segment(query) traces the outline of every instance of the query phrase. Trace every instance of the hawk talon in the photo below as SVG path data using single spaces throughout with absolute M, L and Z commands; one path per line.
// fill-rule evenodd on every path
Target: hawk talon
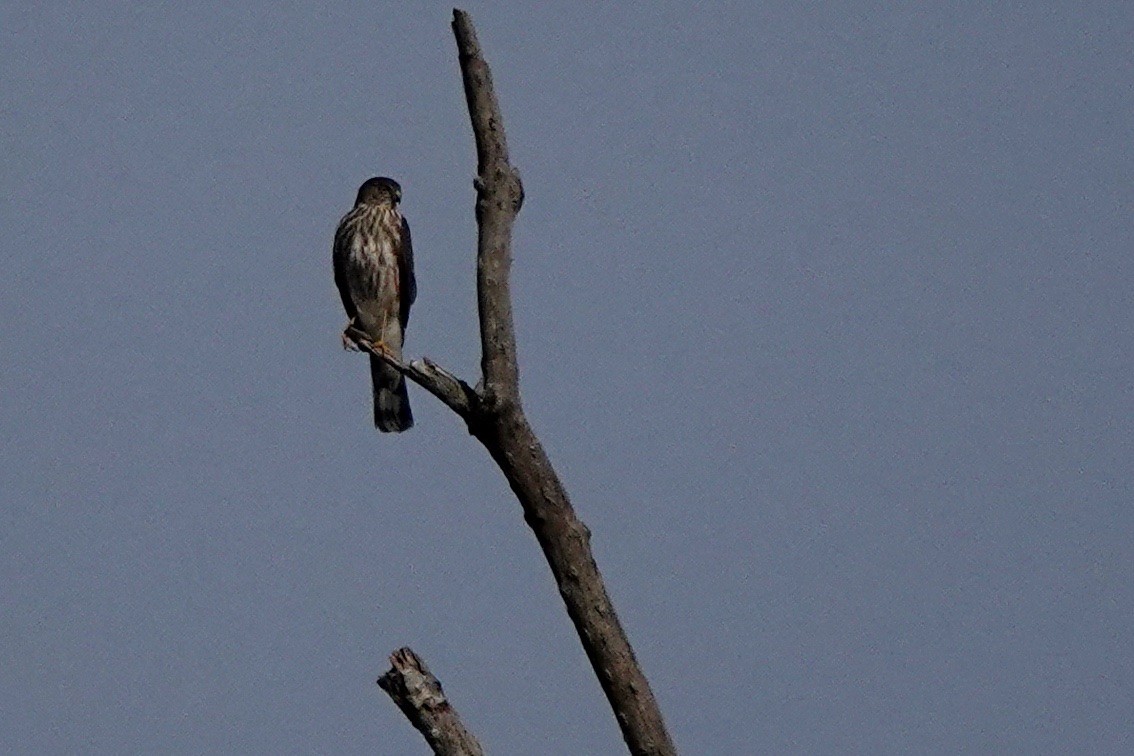
M 387 345 L 381 341 L 369 342 L 371 349 L 381 354 L 391 360 L 395 360 L 395 357 Z
M 391 360 L 397 360 L 389 347 L 383 341 L 372 341 L 368 334 L 354 326 L 353 321 L 344 330 L 341 336 L 344 349 L 357 352 L 366 349 L 377 352 Z

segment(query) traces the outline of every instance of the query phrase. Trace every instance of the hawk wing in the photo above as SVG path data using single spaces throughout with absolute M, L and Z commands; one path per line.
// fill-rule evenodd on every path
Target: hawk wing
M 344 217 L 336 231 L 333 248 L 333 266 L 335 283 L 340 295 L 348 320 L 354 321 L 358 315 L 357 308 L 351 296 L 348 276 L 349 260 L 351 249 L 351 238 L 352 234 L 348 218 Z
M 397 257 L 399 268 L 400 297 L 399 308 L 399 317 L 403 332 L 403 334 L 408 323 L 410 309 L 416 297 L 416 285 L 411 234 L 408 223 L 403 216 L 401 224 L 400 247 Z M 336 278 L 338 273 L 336 267 Z

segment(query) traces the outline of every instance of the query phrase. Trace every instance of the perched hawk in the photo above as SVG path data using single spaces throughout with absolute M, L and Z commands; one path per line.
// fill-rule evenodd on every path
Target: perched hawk
M 401 360 L 404 333 L 416 292 L 410 231 L 397 206 L 401 198 L 401 187 L 392 179 L 381 177 L 368 179 L 359 189 L 354 207 L 340 221 L 336 231 L 333 249 L 334 278 L 349 320 L 348 331 L 352 326 L 366 334 L 375 347 Z M 384 432 L 401 432 L 414 425 L 404 378 L 397 370 L 371 355 L 370 365 L 373 388 L 374 422 L 377 429 Z M 344 344 L 350 337 L 344 332 Z

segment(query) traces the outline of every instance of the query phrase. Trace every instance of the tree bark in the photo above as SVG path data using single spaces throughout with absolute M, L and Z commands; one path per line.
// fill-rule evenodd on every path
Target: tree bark
M 358 345 L 387 361 L 440 399 L 467 422 L 471 434 L 484 445 L 507 479 L 545 556 L 568 612 L 632 755 L 667 755 L 676 753 L 655 698 L 611 602 L 590 547 L 590 532 L 576 515 L 563 486 L 524 413 L 521 402 L 509 280 L 512 227 L 524 197 L 520 176 L 509 160 L 504 125 L 490 72 L 468 13 L 454 9 L 453 29 L 477 151 L 476 216 L 478 225 L 477 282 L 481 345 L 481 379 L 476 390 L 426 359 L 406 365 L 374 350 L 363 338 Z
M 423 661 L 410 648 L 401 648 L 390 656 L 391 668 L 376 683 L 388 693 L 414 727 L 420 731 L 437 756 L 483 756 L 483 752 L 476 738 L 465 728 L 456 711 L 445 697 L 440 683 L 430 672 Z

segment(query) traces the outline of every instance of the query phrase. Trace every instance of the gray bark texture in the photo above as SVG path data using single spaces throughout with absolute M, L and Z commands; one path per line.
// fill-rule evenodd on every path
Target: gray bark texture
M 437 756 L 483 756 L 483 752 L 477 740 L 464 726 L 455 710 L 448 702 L 443 693 L 440 682 L 430 673 L 424 662 L 410 648 L 401 648 L 390 656 L 391 668 L 378 680 L 378 684 L 395 702 L 416 729 L 420 731 Z

